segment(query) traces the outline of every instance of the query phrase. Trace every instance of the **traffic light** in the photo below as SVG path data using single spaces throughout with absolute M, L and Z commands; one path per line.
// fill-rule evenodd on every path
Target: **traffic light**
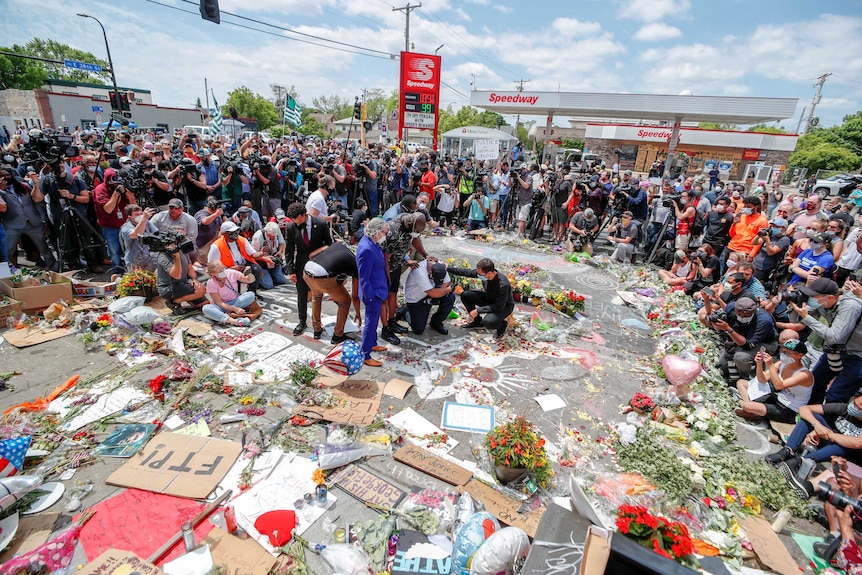
M 130 107 L 128 94 L 124 92 L 113 92 L 113 91 L 109 93 L 112 110 L 130 112 Z
M 218 2 L 218 0 L 200 0 L 200 13 L 203 19 L 219 24 L 220 24 L 220 12 Z
M 354 119 L 359 120 L 361 119 L 362 115 L 362 104 L 360 104 L 357 100 L 354 106 L 354 111 L 353 115 Z
M 361 113 L 360 118 L 364 123 L 367 119 L 367 106 L 364 102 L 361 105 Z

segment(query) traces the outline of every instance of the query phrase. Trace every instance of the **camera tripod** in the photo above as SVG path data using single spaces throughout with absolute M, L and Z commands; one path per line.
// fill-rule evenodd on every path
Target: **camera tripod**
M 82 252 L 92 252 L 98 247 L 107 248 L 106 243 L 99 233 L 86 218 L 65 200 L 60 200 L 62 211 L 59 228 L 58 259 L 58 268 L 61 273 L 73 268 L 67 268 L 67 258 L 70 254 L 77 253 L 79 259 Z M 76 247 L 71 247 L 72 240 L 77 242 Z M 84 241 L 87 236 L 90 240 Z
M 648 253 L 644 253 L 644 263 L 649 264 L 655 260 L 656 256 L 662 245 L 670 241 L 667 237 L 667 233 L 669 228 L 676 230 L 676 215 L 672 210 L 667 216 L 654 243 Z

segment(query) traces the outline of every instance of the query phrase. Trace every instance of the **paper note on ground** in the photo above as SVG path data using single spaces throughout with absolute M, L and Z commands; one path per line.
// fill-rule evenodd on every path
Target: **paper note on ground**
M 190 435 L 200 437 L 209 437 L 211 434 L 210 430 L 205 419 L 201 418 L 197 422 L 175 432 L 176 433 L 184 435 Z
M 494 411 L 493 407 L 468 404 L 451 402 L 445 402 L 442 417 L 441 428 L 446 429 L 486 434 L 494 427 Z
M 536 396 L 534 399 L 545 412 L 566 407 L 565 401 L 557 394 L 547 394 L 549 395 Z
M 442 435 L 444 432 L 439 428 L 412 409 L 408 407 L 399 413 L 394 415 L 389 419 L 389 423 L 405 433 L 409 442 L 415 445 L 426 448 L 433 453 L 444 454 L 448 453 L 460 443 L 451 437 L 449 437 L 447 443 L 434 444 L 430 447 L 426 447 L 429 444 L 427 439 L 422 440 L 423 436 L 432 436 L 436 433 Z
M 386 383 L 384 390 L 384 394 L 399 399 L 403 399 L 409 391 L 409 390 L 414 384 L 399 378 L 395 378 Z
M 213 560 L 208 546 L 201 546 L 194 550 L 185 554 L 170 562 L 164 564 L 163 569 L 167 575 L 208 575 L 212 570 L 214 566 Z

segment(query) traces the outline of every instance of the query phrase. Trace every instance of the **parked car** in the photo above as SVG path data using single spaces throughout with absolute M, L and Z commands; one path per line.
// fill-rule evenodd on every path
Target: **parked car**
M 821 196 L 838 196 L 847 197 L 862 181 L 862 175 L 844 173 L 831 176 L 825 179 L 818 179 L 813 186 L 813 192 Z

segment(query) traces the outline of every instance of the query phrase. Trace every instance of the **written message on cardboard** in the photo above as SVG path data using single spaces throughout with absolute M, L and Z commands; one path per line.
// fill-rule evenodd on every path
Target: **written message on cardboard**
M 333 477 L 332 481 L 345 491 L 360 500 L 365 502 L 387 507 L 394 508 L 401 500 L 405 496 L 405 492 L 390 483 L 351 463 L 344 470 Z
M 393 454 L 393 458 L 398 461 L 452 485 L 465 485 L 472 477 L 472 472 L 431 453 L 411 444 L 407 444 Z
M 231 467 L 242 450 L 241 444 L 237 442 L 163 432 L 151 439 L 138 456 L 134 457 L 108 477 L 107 484 L 134 488 L 186 498 L 203 499 L 215 488 Z
M 328 388 L 338 402 L 338 407 L 326 408 L 311 406 L 303 406 L 295 412 L 305 416 L 312 416 L 327 421 L 364 426 L 372 424 L 379 410 L 383 389 L 383 384 L 377 382 L 362 380 L 348 380 Z
M 462 493 L 468 493 L 474 498 L 483 503 L 487 511 L 494 515 L 498 520 L 507 525 L 521 528 L 532 538 L 536 537 L 538 526 L 545 509 L 539 508 L 528 513 L 517 513 L 522 503 L 506 496 L 486 484 L 474 479 L 465 485 L 456 488 Z

